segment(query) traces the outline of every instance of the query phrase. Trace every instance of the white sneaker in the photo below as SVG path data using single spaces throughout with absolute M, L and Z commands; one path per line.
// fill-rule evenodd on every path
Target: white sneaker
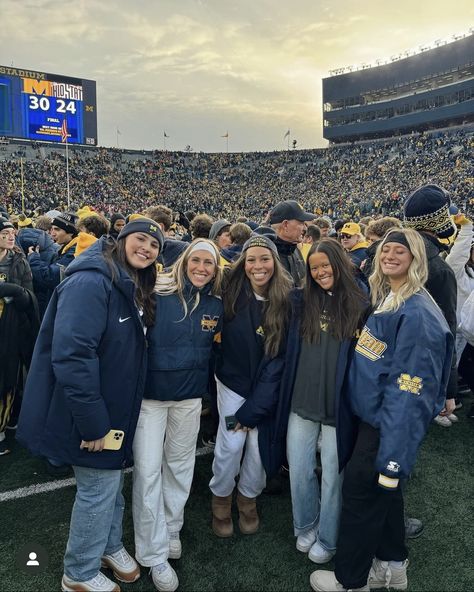
M 296 549 L 301 552 L 308 553 L 311 548 L 316 540 L 317 536 L 316 528 L 313 528 L 308 531 L 302 534 L 298 535 L 296 542 Z
M 112 581 L 103 574 L 100 571 L 95 577 L 83 582 L 75 581 L 63 574 L 61 585 L 62 592 L 120 592 L 120 587 L 116 583 Z
M 312 546 L 308 554 L 308 558 L 315 563 L 319 564 L 323 564 L 329 562 L 335 555 L 336 551 L 327 551 L 317 540 Z
M 167 562 L 154 566 L 149 570 L 154 584 L 156 588 L 159 592 L 174 592 L 179 587 L 179 581 L 175 571 L 168 562 Z
M 452 423 L 448 417 L 446 416 L 437 415 L 433 420 L 436 424 L 441 426 L 444 427 L 451 427 Z
M 182 554 L 182 545 L 180 540 L 179 535 L 177 536 L 170 536 L 169 541 L 169 553 L 168 557 L 172 559 L 180 559 Z
M 457 417 L 454 413 L 452 413 L 447 416 L 447 417 L 451 423 L 455 423 L 459 421 L 458 415 Z
M 123 582 L 130 583 L 134 582 L 140 578 L 140 567 L 133 557 L 128 553 L 124 547 L 123 548 L 112 554 L 103 556 L 101 561 L 102 567 L 108 568 L 112 570 L 115 578 Z
M 370 589 L 391 588 L 398 590 L 406 590 L 408 586 L 407 579 L 407 572 L 408 560 L 404 560 L 402 567 L 395 567 L 388 562 L 374 558 L 369 574 L 368 581 Z
M 315 570 L 310 576 L 310 584 L 313 590 L 317 592 L 348 592 L 346 588 L 337 580 L 334 572 L 322 570 Z M 356 589 L 351 589 L 351 592 L 369 592 L 369 586 L 367 585 Z

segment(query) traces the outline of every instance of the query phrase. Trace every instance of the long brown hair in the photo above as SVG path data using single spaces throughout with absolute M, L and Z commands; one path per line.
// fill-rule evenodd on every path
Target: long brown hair
M 291 280 L 278 259 L 269 249 L 274 261 L 274 273 L 267 285 L 267 291 L 263 305 L 263 327 L 265 339 L 264 346 L 265 354 L 274 358 L 278 353 L 282 342 L 285 338 L 289 320 L 290 307 L 289 302 L 289 295 L 292 285 Z M 224 320 L 230 320 L 236 315 L 236 305 L 239 295 L 244 291 L 247 299 L 254 298 L 253 291 L 245 272 L 246 250 L 241 255 L 229 272 L 226 272 L 223 287 Z
M 328 331 L 339 341 L 351 338 L 354 334 L 357 328 L 368 299 L 364 295 L 355 278 L 355 268 L 348 256 L 339 242 L 331 238 L 325 238 L 313 244 L 308 254 L 306 265 L 306 280 L 302 295 L 304 300 L 301 327 L 301 335 L 306 343 L 319 343 L 321 328 L 321 318 L 324 314 L 328 319 Z M 310 256 L 315 253 L 324 253 L 328 258 L 332 268 L 334 283 L 330 295 L 318 285 L 311 275 L 310 268 Z
M 154 325 L 156 308 L 155 304 L 154 289 L 156 281 L 157 272 L 155 262 L 144 269 L 136 269 L 129 264 L 126 257 L 125 244 L 126 237 L 117 241 L 110 239 L 107 241 L 103 253 L 106 260 L 112 272 L 112 278 L 114 282 L 117 272 L 114 265 L 117 265 L 125 270 L 135 284 L 135 300 L 139 309 L 143 310 L 143 319 L 145 326 L 149 327 Z

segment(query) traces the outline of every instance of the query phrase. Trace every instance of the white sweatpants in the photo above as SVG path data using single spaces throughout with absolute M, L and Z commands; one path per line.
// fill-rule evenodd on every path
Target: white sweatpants
M 217 399 L 219 415 L 219 423 L 214 454 L 214 459 L 212 467 L 213 475 L 209 485 L 213 494 L 222 497 L 230 495 L 235 487 L 235 477 L 239 475 L 238 489 L 242 495 L 252 498 L 259 495 L 265 486 L 266 478 L 259 451 L 258 442 L 258 429 L 254 428 L 248 432 L 227 430 L 225 423 L 225 417 L 236 413 L 245 401 L 245 399 L 227 387 L 216 378 L 217 388 Z
M 189 496 L 194 471 L 196 442 L 200 424 L 201 398 L 181 401 L 169 401 L 143 400 L 133 444 L 134 461 L 132 506 L 137 560 L 143 566 L 150 567 L 167 561 L 169 552 L 169 533 L 179 533 L 184 523 L 184 508 Z

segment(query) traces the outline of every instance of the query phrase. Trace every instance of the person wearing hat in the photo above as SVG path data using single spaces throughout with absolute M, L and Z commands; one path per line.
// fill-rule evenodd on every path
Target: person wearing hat
M 126 221 L 125 220 L 125 216 L 120 213 L 116 213 L 111 216 L 110 223 L 110 236 L 117 238 L 119 233 L 125 225 Z
M 163 232 L 165 239 L 163 249 L 159 256 L 158 261 L 164 269 L 168 269 L 172 267 L 183 252 L 189 245 L 189 243 L 176 238 L 175 233 L 170 231 L 173 225 L 173 213 L 171 209 L 164 205 L 160 204 L 159 205 L 148 207 L 144 214 L 157 222 Z
M 291 281 L 281 265 L 275 243 L 267 237 L 256 235 L 247 240 L 238 261 L 226 272 L 223 290 L 224 318 L 220 348 L 217 355 L 216 372 L 219 424 L 214 452 L 213 475 L 209 485 L 212 492 L 212 528 L 217 537 L 230 537 L 233 533 L 231 510 L 235 479 L 239 476 L 236 499 L 239 512 L 239 527 L 242 534 L 254 534 L 260 525 L 255 501 L 265 486 L 265 482 L 275 474 L 283 459 L 274 457 L 275 418 L 273 413 L 279 393 L 279 380 L 270 380 L 269 376 L 283 366 L 281 355 L 289 317 L 289 294 Z
M 78 238 L 78 232 L 75 225 L 77 221 L 77 215 L 70 213 L 61 213 L 53 218 L 50 235 L 54 242 L 59 247 L 55 259 L 51 262 L 46 261 L 41 255 L 40 250 L 41 246 L 39 242 L 35 245 L 31 245 L 28 249 L 28 262 L 32 271 L 35 285 L 39 291 L 39 297 L 45 308 L 49 300 L 54 289 L 64 277 L 64 273 L 69 264 L 74 260 Z
M 143 400 L 133 446 L 135 464 L 133 476 L 133 510 L 136 556 L 140 564 L 150 569 L 151 578 L 158 591 L 173 592 L 178 586 L 178 576 L 167 559 L 180 559 L 182 552 L 180 533 L 184 523 L 184 510 L 191 489 L 196 453 L 196 441 L 199 430 L 202 399 L 208 388 L 209 365 L 213 344 L 221 329 L 222 319 L 222 302 L 219 296 L 222 272 L 218 264 L 219 253 L 215 243 L 205 239 L 195 239 L 183 252 L 169 273 L 159 274 L 155 289 L 156 295 L 157 323 L 147 332 L 148 350 L 148 366 Z
M 68 266 L 65 279 L 54 291 L 40 330 L 27 380 L 16 438 L 33 453 L 73 467 L 77 489 L 71 520 L 61 585 L 63 591 L 119 591 L 118 585 L 100 572 L 101 564 L 111 570 L 116 579 L 131 583 L 140 577 L 140 567 L 124 548 L 122 539 L 123 495 L 123 469 L 132 464 L 132 445 L 144 389 L 147 358 L 145 331 L 154 325 L 156 316 L 154 290 L 156 278 L 156 258 L 163 243 L 163 235 L 153 220 L 142 219 L 131 222 L 123 228 L 116 242 L 105 235 Z
M 28 365 L 39 326 L 39 319 L 37 309 L 36 299 L 33 293 L 32 275 L 24 255 L 19 248 L 15 246 L 15 229 L 12 222 L 0 216 L 0 457 L 10 452 L 10 448 L 5 438 L 5 429 L 12 415 L 13 407 L 18 405 L 21 400 L 17 395 L 22 386 L 19 376 L 23 376 L 23 367 Z
M 417 189 L 408 197 L 403 206 L 403 222 L 405 227 L 414 229 L 419 232 L 424 241 L 428 262 L 428 278 L 426 284 L 426 288 L 440 308 L 454 337 L 456 333 L 457 323 L 457 284 L 454 272 L 440 255 L 447 247 L 438 240 L 448 238 L 455 233 L 456 227 L 450 215 L 451 200 L 446 190 L 436 184 L 428 184 Z M 451 427 L 451 421 L 447 418 L 455 409 L 455 398 L 457 394 L 457 378 L 456 357 L 454 354 L 450 378 L 447 389 L 446 405 L 434 422 L 443 427 Z
M 305 264 L 304 259 L 298 248 L 298 244 L 302 242 L 305 230 L 305 222 L 316 219 L 315 215 L 304 211 L 303 207 L 295 200 L 287 200 L 279 203 L 270 211 L 269 218 L 269 223 L 276 232 L 277 236 L 275 242 L 281 263 L 286 271 L 289 273 L 295 286 L 301 286 L 305 275 Z
M 356 267 L 360 269 L 362 263 L 367 257 L 367 248 L 369 245 L 363 235 L 359 224 L 352 222 L 347 222 L 342 227 L 339 234 L 341 241 L 343 247 Z
M 232 240 L 230 234 L 231 223 L 224 219 L 220 219 L 212 224 L 209 234 L 209 239 L 215 242 L 220 251 L 225 248 L 230 246 L 232 244 Z
M 384 588 L 407 589 L 408 551 L 406 545 L 401 481 L 409 477 L 414 465 L 418 450 L 433 418 L 443 407 L 453 351 L 454 339 L 440 310 L 424 287 L 428 274 L 426 253 L 421 235 L 411 229 L 397 229 L 389 231 L 377 249 L 374 264 L 374 272 L 370 278 L 372 311 L 360 334 L 351 359 L 339 402 L 336 418 L 339 466 L 344 473 L 340 527 L 335 558 L 335 571 L 314 571 L 309 578 L 314 591 L 364 590 Z

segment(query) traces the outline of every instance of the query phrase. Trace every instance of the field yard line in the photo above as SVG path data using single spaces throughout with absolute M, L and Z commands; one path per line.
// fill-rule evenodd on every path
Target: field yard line
M 31 485 L 26 487 L 22 487 L 17 489 L 0 493 L 0 502 L 15 500 L 28 497 L 34 495 L 45 493 L 72 486 L 76 483 L 75 478 L 67 478 L 69 479 L 57 480 L 44 483 Z M 212 453 L 213 449 L 208 447 L 204 447 L 196 449 L 196 457 Z M 132 468 L 127 468 L 124 473 L 132 472 Z

